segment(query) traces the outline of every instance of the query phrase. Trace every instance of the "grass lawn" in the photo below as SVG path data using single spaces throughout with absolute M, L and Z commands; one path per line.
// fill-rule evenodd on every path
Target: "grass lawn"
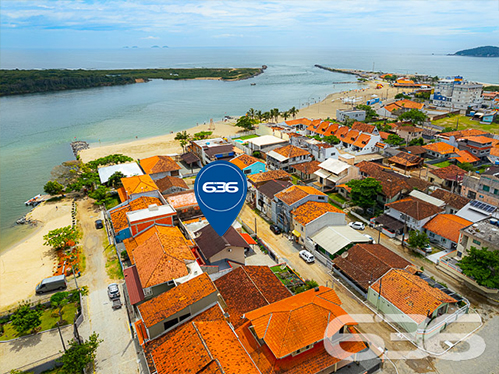
M 259 137 L 259 135 L 253 134 L 252 135 L 248 135 L 242 136 L 238 138 L 234 138 L 233 140 L 239 139 L 240 140 L 245 140 L 253 138 Z
M 347 201 L 343 196 L 337 193 L 329 193 L 328 196 L 337 201 L 343 204 L 344 203 L 348 202 Z
M 109 198 L 109 200 L 106 204 L 106 209 L 108 210 L 120 204 L 119 196 L 117 195 L 113 195 L 113 196 Z
M 118 257 L 116 253 L 115 246 L 109 245 L 106 238 L 103 243 L 104 251 L 107 260 L 105 265 L 108 275 L 112 279 L 122 279 L 124 278 L 121 266 L 120 265 Z
M 41 320 L 40 331 L 48 330 L 56 327 L 56 322 L 60 319 L 56 311 L 52 309 L 47 309 L 42 312 Z M 63 320 L 67 322 L 66 324 L 72 324 L 76 313 L 77 307 L 73 302 L 63 307 Z M 0 337 L 0 341 L 10 340 L 27 334 L 19 335 L 12 325 L 9 323 L 4 325 L 4 334 Z
M 458 130 L 464 130 L 462 129 L 472 128 L 479 129 L 490 132 L 498 132 L 499 126 L 498 124 L 482 124 L 478 121 L 475 121 L 470 118 L 463 115 L 457 115 L 445 118 L 434 121 L 431 123 L 438 126 L 447 127 L 451 127 L 455 128 L 458 120 L 459 120 Z
M 439 168 L 441 168 L 446 167 L 451 165 L 452 164 L 448 161 L 443 161 L 445 162 L 438 163 L 433 165 Z

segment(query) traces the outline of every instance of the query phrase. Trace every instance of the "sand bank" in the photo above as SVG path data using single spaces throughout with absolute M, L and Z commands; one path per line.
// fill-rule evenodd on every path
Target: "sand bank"
M 174 140 L 175 133 L 135 140 L 129 142 L 106 145 L 96 147 L 92 146 L 88 149 L 80 152 L 81 161 L 86 162 L 112 154 L 119 153 L 138 159 L 159 155 L 177 154 L 183 152 L 178 141 Z M 329 95 L 323 100 L 317 103 L 312 104 L 299 110 L 296 118 L 304 117 L 311 118 L 336 118 L 336 110 L 351 108 L 351 104 L 342 103 L 344 98 L 362 98 L 358 103 L 365 102 L 376 95 L 384 100 L 387 98 L 391 99 L 398 93 L 412 90 L 408 89 L 390 87 L 385 84 L 383 89 L 376 89 L 376 83 L 370 82 L 367 84 L 359 85 L 359 89 L 334 93 Z M 212 137 L 221 137 L 235 134 L 244 130 L 234 126 L 235 121 L 229 122 L 220 122 L 214 122 L 215 126 Z M 186 130 L 190 135 L 201 131 L 209 131 L 209 124 L 205 124 L 190 128 Z M 283 121 L 283 117 L 278 120 Z
M 0 309 L 3 310 L 15 305 L 19 302 L 35 295 L 35 286 L 44 278 L 52 276 L 56 260 L 55 250 L 43 245 L 43 236 L 51 230 L 71 224 L 71 199 L 63 201 L 45 203 L 39 206 L 29 213 L 28 217 L 39 222 L 36 231 L 27 238 L 0 254 Z

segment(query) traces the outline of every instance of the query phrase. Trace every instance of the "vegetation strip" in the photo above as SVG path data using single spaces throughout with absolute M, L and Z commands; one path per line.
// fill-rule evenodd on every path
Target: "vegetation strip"
M 82 69 L 76 70 L 59 69 L 37 70 L 0 70 L 0 96 L 56 91 L 120 85 L 147 82 L 153 79 L 174 80 L 207 79 L 217 79 L 231 81 L 251 78 L 263 73 L 265 68 L 203 68 L 181 69 L 132 69 L 110 70 L 86 70 Z

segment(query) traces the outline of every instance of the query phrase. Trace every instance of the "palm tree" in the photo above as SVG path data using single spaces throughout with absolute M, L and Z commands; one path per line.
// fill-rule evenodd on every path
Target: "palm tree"
M 256 112 L 254 108 L 250 108 L 248 112 L 247 111 L 248 116 L 252 119 L 256 116 L 255 115 Z
M 270 120 L 271 116 L 270 112 L 268 110 L 266 113 L 265 111 L 262 115 L 263 119 L 268 122 Z
M 296 113 L 297 115 L 298 111 L 294 106 L 288 111 L 291 116 L 293 116 L 293 119 L 297 118 L 296 117 Z
M 282 111 L 280 115 L 284 118 L 285 122 L 290 116 L 290 113 L 287 111 L 283 112 Z
M 256 117 L 258 118 L 259 122 L 261 122 L 263 117 L 262 111 L 260 110 L 259 109 L 256 113 Z
M 274 108 L 270 110 L 271 119 L 272 117 L 275 121 L 277 123 L 279 115 L 279 111 L 278 108 Z

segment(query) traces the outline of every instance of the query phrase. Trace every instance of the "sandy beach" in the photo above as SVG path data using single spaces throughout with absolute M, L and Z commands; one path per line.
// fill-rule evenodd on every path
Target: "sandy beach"
M 44 278 L 52 276 L 55 259 L 54 250 L 43 245 L 43 236 L 51 230 L 71 224 L 71 202 L 68 200 L 64 202 L 46 203 L 41 205 L 29 213 L 29 217 L 39 222 L 35 232 L 12 247 L 0 254 L 0 309 L 4 309 L 14 306 L 20 301 L 34 295 L 35 286 Z M 175 133 L 154 137 L 134 140 L 129 142 L 92 147 L 79 153 L 82 161 L 87 162 L 110 154 L 119 153 L 138 159 L 158 155 L 178 154 L 182 152 L 179 142 L 174 139 Z M 342 103 L 344 98 L 361 98 L 361 103 L 375 96 L 383 98 L 392 98 L 404 89 L 387 87 L 376 89 L 376 83 L 370 82 L 369 84 L 359 85 L 359 89 L 331 94 L 321 101 L 299 110 L 296 118 L 336 118 L 336 110 L 350 108 L 351 104 Z M 235 120 L 227 122 L 215 122 L 211 130 L 209 124 L 199 125 L 186 130 L 190 135 L 202 131 L 213 131 L 212 137 L 221 137 L 236 134 L 245 130 L 234 126 Z M 285 120 L 281 117 L 278 122 Z
M 36 286 L 42 279 L 52 276 L 56 258 L 54 250 L 43 244 L 43 236 L 51 230 L 71 224 L 71 200 L 66 200 L 42 204 L 29 213 L 27 217 L 38 222 L 36 231 L 22 241 L 0 254 L 0 310 L 4 310 L 14 306 L 19 302 L 34 295 Z
M 149 157 L 156 155 L 163 155 L 178 154 L 182 152 L 179 142 L 175 140 L 175 133 L 135 140 L 123 143 L 119 143 L 94 147 L 93 145 L 88 149 L 80 152 L 81 161 L 86 162 L 112 154 L 119 153 L 138 159 Z M 317 119 L 336 118 L 336 110 L 351 108 L 351 104 L 344 104 L 342 98 L 362 98 L 358 103 L 364 102 L 374 97 L 373 95 L 383 98 L 392 98 L 398 93 L 413 90 L 390 87 L 385 84 L 383 89 L 376 89 L 376 82 L 370 82 L 364 85 L 359 85 L 359 89 L 334 93 L 329 95 L 323 100 L 317 103 L 312 104 L 299 110 L 296 118 L 304 117 Z M 234 126 L 235 121 L 223 122 L 214 122 L 215 128 L 211 137 L 221 137 L 236 134 L 245 130 Z M 190 135 L 202 131 L 210 131 L 208 123 L 190 128 L 186 130 Z M 279 118 L 279 122 L 285 119 Z

